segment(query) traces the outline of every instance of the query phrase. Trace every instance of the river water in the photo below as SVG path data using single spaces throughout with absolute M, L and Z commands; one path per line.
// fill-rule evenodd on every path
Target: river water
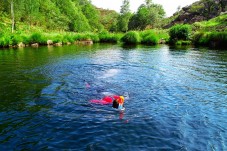
M 203 150 L 221 151 L 227 150 L 227 51 L 220 51 L 201 48 L 192 48 L 178 49 L 163 45 L 155 47 L 144 46 L 130 47 L 124 47 L 116 45 L 96 44 L 92 46 L 77 46 L 49 47 L 14 49 L 0 49 L 0 150 L 86 150 L 90 151 L 97 150 L 125 150 L 129 151 L 142 150 L 175 150 L 190 151 Z M 125 106 L 126 110 L 122 112 L 112 109 L 111 105 L 104 105 L 92 104 L 88 100 L 100 99 L 106 95 L 113 95 L 111 94 L 126 95 Z

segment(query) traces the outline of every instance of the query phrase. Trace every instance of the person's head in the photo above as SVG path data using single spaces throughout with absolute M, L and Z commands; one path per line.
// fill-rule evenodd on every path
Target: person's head
M 125 97 L 121 96 L 119 98 L 119 103 L 124 103 L 124 98 Z

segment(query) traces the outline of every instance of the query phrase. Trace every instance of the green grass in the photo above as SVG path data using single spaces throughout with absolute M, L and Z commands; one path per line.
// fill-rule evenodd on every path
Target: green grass
M 119 41 L 123 36 L 122 34 L 118 33 L 110 33 L 106 31 L 102 31 L 104 32 L 99 33 L 100 42 L 107 43 L 118 43 Z
M 159 38 L 157 34 L 152 30 L 148 30 L 140 32 L 141 40 L 142 38 L 141 42 L 142 44 L 146 44 L 155 45 L 159 43 Z
M 214 47 L 227 47 L 227 32 L 198 32 L 194 34 L 193 39 L 194 44 L 198 46 L 199 45 Z
M 197 31 L 202 31 L 206 32 L 211 31 L 227 31 L 227 14 L 222 14 L 224 15 L 221 15 L 212 19 L 208 20 L 209 21 L 197 22 L 193 24 L 193 29 Z
M 126 44 L 137 44 L 141 42 L 141 38 L 138 32 L 136 31 L 130 31 L 126 33 L 121 39 L 122 42 Z

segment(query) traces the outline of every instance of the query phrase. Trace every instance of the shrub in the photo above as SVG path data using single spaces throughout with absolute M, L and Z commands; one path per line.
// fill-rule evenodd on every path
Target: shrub
M 227 32 L 198 32 L 200 33 L 196 33 L 193 37 L 193 41 L 195 45 L 200 45 L 216 47 L 226 47 L 227 45 Z
M 73 43 L 74 42 L 73 35 L 71 34 L 65 34 L 62 39 L 62 41 L 65 45 L 67 42 Z
M 125 43 L 126 44 L 135 44 L 140 43 L 140 34 L 139 36 L 138 32 L 134 31 L 129 31 L 131 32 L 127 32 L 121 39 L 121 41 Z
M 1 37 L 0 40 L 0 47 L 8 47 L 10 44 L 10 36 L 5 35 Z
M 181 25 L 176 25 L 170 28 L 169 34 L 170 36 L 170 42 L 173 43 L 174 43 L 178 40 L 189 40 L 191 32 L 191 26 L 186 24 L 184 25 L 179 24 Z
M 148 44 L 158 44 L 159 40 L 159 38 L 157 34 L 151 30 L 147 31 L 141 32 L 141 35 L 140 33 L 142 40 L 141 38 L 141 43 Z
M 33 43 L 46 44 L 47 40 L 46 38 L 39 33 L 34 33 L 30 36 L 29 40 L 31 44 Z
M 90 36 L 90 38 L 93 42 L 97 42 L 96 43 L 100 41 L 100 40 L 98 35 L 93 33 L 89 33 L 88 36 L 89 38 Z
M 100 34 L 98 35 L 100 40 L 100 42 L 112 43 L 116 43 L 120 40 L 121 36 L 120 35 L 115 33 L 115 34 L 107 32 L 103 31 L 105 32 L 98 33 Z

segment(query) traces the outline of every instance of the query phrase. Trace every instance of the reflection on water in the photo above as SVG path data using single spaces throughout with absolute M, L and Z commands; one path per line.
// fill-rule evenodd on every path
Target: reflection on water
M 147 46 L 121 47 L 114 45 L 74 46 L 13 49 L 0 50 L 0 150 L 67 150 L 71 149 L 78 150 L 226 150 L 227 104 L 227 53 L 223 51 L 191 48 L 170 48 L 166 46 L 151 47 Z M 110 105 L 104 105 L 90 104 L 89 99 L 101 99 L 104 95 L 124 95 L 126 99 L 125 103 L 126 111 L 120 112 L 112 109 Z

